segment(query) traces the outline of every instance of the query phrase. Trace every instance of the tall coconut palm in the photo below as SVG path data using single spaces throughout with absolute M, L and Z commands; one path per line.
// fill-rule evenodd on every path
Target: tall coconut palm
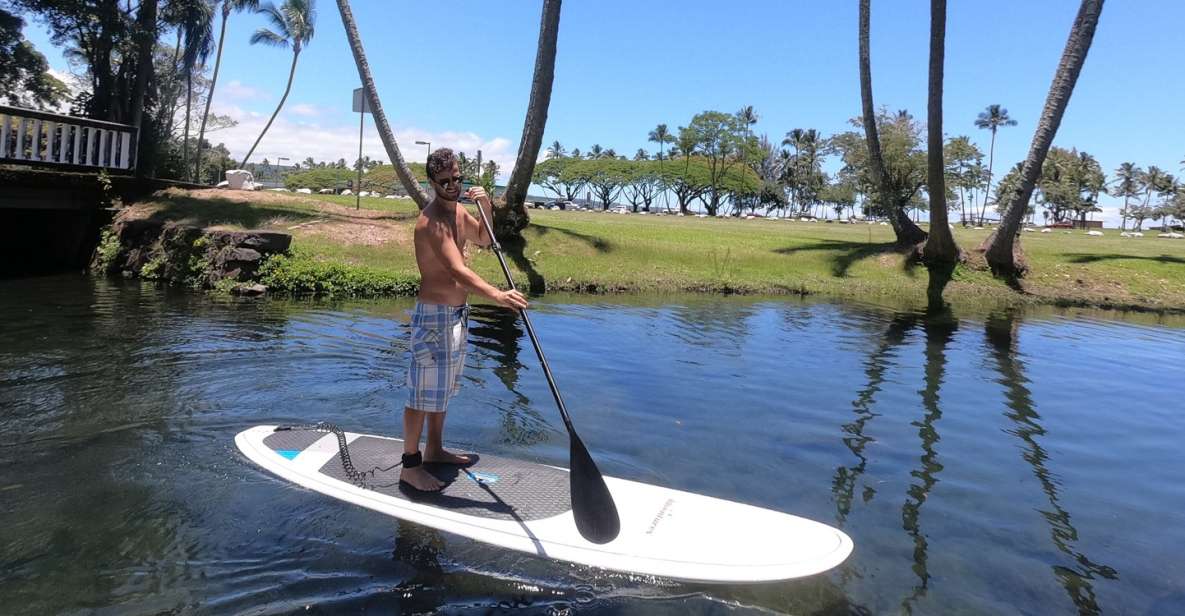
M 547 149 L 546 153 L 548 158 L 562 158 L 566 155 L 566 150 L 558 140 L 555 140 Z
M 177 2 L 178 10 L 177 16 L 180 20 L 179 27 L 182 33 L 183 40 L 181 72 L 185 79 L 186 85 L 185 122 L 183 137 L 182 164 L 183 173 L 187 173 L 189 156 L 189 142 L 194 71 L 199 70 L 199 65 L 203 65 L 212 51 L 213 39 L 212 26 L 213 8 L 207 0 L 184 0 Z
M 1134 162 L 1124 162 L 1115 170 L 1116 180 L 1111 194 L 1124 198 L 1124 205 L 1121 211 L 1121 231 L 1126 231 L 1126 221 L 1128 217 L 1130 205 L 1130 199 L 1139 195 L 1140 182 L 1143 172 Z
M 944 143 L 942 125 L 946 0 L 931 0 L 931 15 L 927 134 L 927 169 L 930 204 L 930 230 L 922 253 L 930 271 L 930 303 L 933 308 L 941 304 L 942 289 L 950 278 L 953 264 L 958 261 L 958 249 L 948 224 L 945 177 Z
M 978 223 L 982 224 L 986 211 L 986 206 L 991 187 L 991 179 L 994 154 L 994 145 L 998 128 L 1005 126 L 1017 126 L 1017 121 L 1009 117 L 1007 109 L 1003 108 L 998 104 L 991 104 L 984 111 L 979 113 L 975 123 L 976 128 L 987 129 L 991 131 L 991 143 L 989 152 L 988 179 Z
M 916 245 L 926 239 L 926 234 L 906 214 L 902 204 L 895 202 L 894 193 L 888 176 L 886 172 L 877 129 L 872 89 L 870 61 L 870 0 L 859 0 L 859 65 L 863 123 L 869 154 L 869 163 L 876 195 L 881 202 L 894 231 L 897 244 L 901 246 Z
M 1061 121 L 1090 48 L 1105 0 L 1082 0 L 1080 7 L 1070 32 L 1028 154 L 1023 164 L 1020 182 L 1017 188 L 1010 196 L 999 227 L 987 238 L 981 247 L 985 249 L 985 257 L 992 270 L 999 275 L 1016 276 L 1023 274 L 1026 269 L 1017 244 L 1017 236 L 1045 159 Z
M 599 159 L 604 157 L 604 153 L 605 151 L 602 146 L 598 143 L 599 144 L 593 144 L 586 153 L 586 157 L 589 159 Z
M 655 129 L 650 131 L 648 135 L 648 141 L 658 143 L 660 150 L 658 159 L 661 161 L 665 158 L 665 148 L 666 144 L 674 142 L 674 138 L 669 132 L 667 125 L 664 123 L 659 123 Z
M 418 180 L 414 177 L 403 156 L 385 115 L 370 69 L 369 65 L 348 0 L 337 0 L 337 4 L 350 47 L 353 55 L 369 108 L 386 151 L 398 178 L 404 189 L 413 199 L 422 211 L 429 203 L 430 199 Z
M 499 217 L 506 223 L 498 225 L 504 236 L 517 237 L 529 222 L 529 216 L 524 205 L 543 137 L 552 90 L 561 7 L 561 0 L 544 0 L 542 10 L 539 36 L 530 96 L 517 158 L 508 183 L 505 195 L 506 211 Z
M 259 43 L 284 48 L 291 48 L 293 52 L 292 62 L 285 91 L 278 105 L 260 135 L 242 160 L 242 166 L 246 166 L 251 156 L 283 106 L 290 92 L 300 53 L 314 35 L 316 13 L 314 4 L 316 0 L 285 0 L 279 8 L 270 2 L 261 6 L 257 12 L 266 16 L 275 29 L 260 28 L 250 38 L 251 45 Z
M 228 19 L 231 13 L 236 11 L 257 10 L 259 4 L 258 0 L 221 0 L 221 22 L 215 58 L 215 65 L 208 92 L 203 113 L 201 117 L 196 147 L 196 159 L 193 174 L 193 178 L 197 181 L 201 181 L 200 175 L 204 135 L 213 97 L 219 76 L 223 47 Z
M 666 123 L 659 123 L 655 129 L 650 131 L 648 135 L 648 141 L 657 143 L 660 149 L 658 157 L 660 170 L 659 174 L 660 180 L 660 188 L 663 196 L 665 210 L 670 211 L 668 193 L 666 185 L 665 164 L 664 160 L 666 157 L 664 150 L 666 144 L 671 143 L 675 141 L 674 137 L 670 134 Z

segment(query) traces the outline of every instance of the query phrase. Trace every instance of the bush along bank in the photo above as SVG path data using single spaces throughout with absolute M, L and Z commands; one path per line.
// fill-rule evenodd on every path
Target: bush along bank
M 264 264 L 270 257 L 287 254 L 292 237 L 285 233 L 262 231 L 228 231 L 214 230 L 149 219 L 134 220 L 118 220 L 105 230 L 92 260 L 91 269 L 98 273 L 165 282 L 197 289 L 214 289 L 246 295 L 258 295 L 268 291 L 259 274 Z

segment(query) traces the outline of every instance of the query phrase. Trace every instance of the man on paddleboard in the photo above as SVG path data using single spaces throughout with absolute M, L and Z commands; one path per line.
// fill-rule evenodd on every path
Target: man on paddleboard
M 411 322 L 411 362 L 408 374 L 409 401 L 404 410 L 404 450 L 400 481 L 418 490 L 437 491 L 444 485 L 424 469 L 423 462 L 465 464 L 471 461 L 468 456 L 447 452 L 442 445 L 442 434 L 448 400 L 457 393 L 467 348 L 468 294 L 474 292 L 504 307 L 520 310 L 528 306 L 525 297 L 516 290 L 504 291 L 494 287 L 468 268 L 464 260 L 464 251 L 467 241 L 488 247 L 492 241 L 482 223 L 459 205 L 462 181 L 458 161 L 451 149 L 441 148 L 429 154 L 426 171 L 436 198 L 420 213 L 414 231 L 415 256 L 421 277 L 421 284 Z M 484 189 L 474 186 L 466 192 L 492 220 L 492 204 Z M 425 420 L 428 425 L 427 445 L 422 453 L 419 446 Z

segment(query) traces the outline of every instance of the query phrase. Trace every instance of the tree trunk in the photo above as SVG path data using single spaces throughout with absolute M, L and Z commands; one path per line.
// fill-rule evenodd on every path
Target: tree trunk
M 175 116 L 177 92 L 176 88 L 177 82 L 177 68 L 181 47 L 181 38 L 182 30 L 178 26 L 177 33 L 177 40 L 171 66 L 173 72 L 171 76 L 172 78 L 168 92 L 168 100 L 167 104 L 169 109 L 166 120 L 166 129 L 164 135 L 165 141 L 171 141 L 173 126 L 175 120 Z
M 137 17 L 138 25 L 138 37 L 137 46 L 138 62 L 135 85 L 131 103 L 131 123 L 139 130 L 136 146 L 136 173 L 139 178 L 144 176 L 150 156 L 139 156 L 146 149 L 145 145 L 151 142 L 148 132 L 143 127 L 143 114 L 149 74 L 153 69 L 152 59 L 156 38 L 158 0 L 143 0 Z
M 1025 270 L 1017 241 L 1017 235 L 1049 149 L 1059 126 L 1092 42 L 1104 0 L 1083 0 L 1071 30 L 1030 149 L 1022 168 L 1020 185 L 1010 196 L 999 227 L 984 242 L 986 261 L 997 275 L 1015 276 L 1022 275 Z
M 989 153 L 989 162 L 987 183 L 983 200 L 981 205 L 978 225 L 982 227 L 986 212 L 987 202 L 990 197 L 991 182 L 992 176 L 992 170 L 994 159 L 994 145 L 997 129 L 993 126 L 992 130 L 991 143 Z
M 402 155 L 384 112 L 374 83 L 366 56 L 348 0 L 336 0 L 339 10 L 367 101 L 381 139 L 398 177 L 405 190 L 413 199 L 421 210 L 425 208 L 431 200 L 421 185 L 414 177 Z
M 294 48 L 294 55 L 286 88 L 281 100 L 260 135 L 257 139 L 240 164 L 240 168 L 245 168 L 251 156 L 267 131 L 282 108 L 290 92 L 298 59 L 299 57 L 300 49 L 299 44 Z
M 544 0 L 531 92 L 521 140 L 515 164 L 504 196 L 507 210 L 502 217 L 510 219 L 496 229 L 506 236 L 518 236 L 530 221 L 524 204 L 543 137 L 552 89 L 561 5 L 561 0 Z
M 880 201 L 895 234 L 898 246 L 914 245 L 926 239 L 926 235 L 904 212 L 901 205 L 894 202 L 893 193 L 884 166 L 876 123 L 872 92 L 869 43 L 870 0 L 859 0 L 859 64 L 863 122 L 866 139 L 869 150 L 869 162 L 873 177 L 875 192 L 879 193 Z
M 928 183 L 930 196 L 930 228 L 923 254 L 928 263 L 952 263 L 958 261 L 958 250 L 948 225 L 943 145 L 943 115 L 944 45 L 945 38 L 946 0 L 931 0 L 931 21 L 928 93 L 927 160 Z
M 201 119 L 196 149 L 196 160 L 192 177 L 194 181 L 201 183 L 202 153 L 204 134 L 216 85 L 218 79 L 227 23 L 230 11 L 230 5 L 224 0 L 222 11 L 222 19 L 214 69 L 211 82 L 208 91 L 203 114 Z
M 191 113 L 192 83 L 192 75 L 193 67 L 190 67 L 186 75 L 186 114 L 183 141 L 183 153 L 182 178 L 188 171 L 188 153 Z

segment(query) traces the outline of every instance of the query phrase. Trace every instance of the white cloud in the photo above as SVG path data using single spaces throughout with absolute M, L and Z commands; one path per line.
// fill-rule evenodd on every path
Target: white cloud
M 243 83 L 237 80 L 233 80 L 224 84 L 218 84 L 215 93 L 215 100 L 245 101 L 250 100 L 262 100 L 270 98 L 270 94 L 265 91 Z
M 321 114 L 321 110 L 317 106 L 310 104 L 297 104 L 292 106 L 291 111 L 292 114 L 308 117 L 315 117 Z
M 257 162 L 267 158 L 274 162 L 282 156 L 296 163 L 310 156 L 319 161 L 334 161 L 343 158 L 350 164 L 358 157 L 358 124 L 343 123 L 331 125 L 307 121 L 307 117 L 295 108 L 282 110 L 252 156 L 252 161 Z M 510 140 L 504 137 L 487 138 L 473 132 L 459 131 L 434 132 L 414 127 L 393 127 L 396 139 L 405 160 L 421 162 L 427 158 L 427 146 L 415 145 L 416 141 L 430 142 L 433 149 L 446 146 L 473 156 L 479 148 L 484 160 L 494 159 L 500 167 L 499 181 L 508 180 L 516 155 Z M 213 135 L 215 144 L 222 141 L 236 159 L 244 156 L 262 130 L 271 115 L 248 111 L 236 105 L 221 104 L 216 96 L 213 106 L 214 113 L 229 116 L 239 122 L 236 126 L 219 131 Z M 372 119 L 368 118 L 363 136 L 363 154 L 375 159 L 390 162 Z

